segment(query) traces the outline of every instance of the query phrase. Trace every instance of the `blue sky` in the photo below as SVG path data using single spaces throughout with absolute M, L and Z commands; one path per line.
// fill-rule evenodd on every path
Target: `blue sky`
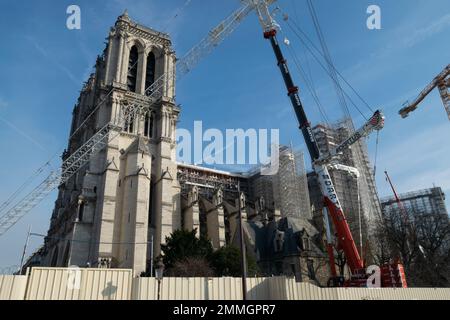
M 102 52 L 108 31 L 120 14 L 128 7 L 130 17 L 147 26 L 170 33 L 177 53 L 181 56 L 219 22 L 240 5 L 238 0 L 193 0 L 182 10 L 185 0 L 164 1 L 160 0 L 60 1 L 2 0 L 0 6 L 0 35 L 3 42 L 0 51 L 0 147 L 2 153 L 0 172 L 0 202 L 5 201 L 25 180 L 51 158 L 53 167 L 58 166 L 59 156 L 66 144 L 71 118 L 71 112 L 83 83 L 91 71 L 97 55 Z M 396 114 L 405 101 L 413 98 L 449 61 L 450 43 L 447 36 L 450 30 L 450 11 L 447 0 L 350 0 L 344 1 L 316 0 L 315 5 L 327 43 L 337 68 L 374 108 L 382 108 L 387 116 L 385 129 L 381 132 L 378 162 L 377 184 L 381 196 L 392 194 L 382 174 L 385 169 L 389 171 L 399 192 L 431 187 L 434 183 L 450 195 L 450 147 L 445 138 L 450 136 L 450 125 L 437 92 L 433 92 L 410 118 L 403 120 Z M 217 50 L 177 84 L 177 101 L 182 105 L 181 128 L 191 129 L 195 120 L 202 120 L 204 128 L 279 128 L 282 143 L 303 147 L 303 142 L 269 44 L 263 38 L 255 16 L 251 15 Z M 46 233 L 56 193 L 52 194 L 0 239 L 0 268 L 18 264 L 28 225 L 33 225 L 33 232 Z M 329 118 L 337 121 L 342 115 L 330 79 L 310 57 L 286 25 L 282 24 L 284 36 L 288 38 L 304 66 L 309 66 L 317 92 Z M 279 5 L 317 42 L 305 0 L 280 0 Z M 380 5 L 382 12 L 382 30 L 371 31 L 366 28 L 366 9 L 371 4 Z M 66 9 L 71 3 L 81 6 L 82 30 L 67 30 L 66 25 Z M 301 95 L 312 123 L 322 121 L 320 114 L 307 90 L 302 90 Z M 364 120 L 355 109 L 350 108 L 355 124 L 360 125 Z M 32 237 L 29 252 L 41 245 L 43 239 Z M 300 88 L 306 87 L 291 62 L 291 69 Z M 368 140 L 371 159 L 374 159 L 375 136 Z M 38 183 L 49 170 L 49 166 L 34 182 Z M 370 113 L 358 102 L 362 112 Z

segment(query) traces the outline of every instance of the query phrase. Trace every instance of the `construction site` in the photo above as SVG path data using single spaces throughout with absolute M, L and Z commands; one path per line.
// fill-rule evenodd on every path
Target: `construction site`
M 25 216 L 33 213 L 42 201 L 53 192 L 57 194 L 46 235 L 29 231 L 19 267 L 2 271 L 23 282 L 24 291 L 17 296 L 26 299 L 46 299 L 37 289 L 38 277 L 56 277 L 67 268 L 80 267 L 86 280 L 92 268 L 112 275 L 126 279 L 123 299 L 157 299 L 152 294 L 142 291 L 145 286 L 158 285 L 158 300 L 160 282 L 147 283 L 165 269 L 171 277 L 213 277 L 205 265 L 185 258 L 186 270 L 177 272 L 179 264 L 168 265 L 168 251 L 179 231 L 191 232 L 200 243 L 204 238 L 213 251 L 201 262 L 230 247 L 239 249 L 238 275 L 253 288 L 259 279 L 267 278 L 267 291 L 244 289 L 244 296 L 234 295 L 234 299 L 247 299 L 246 294 L 273 299 L 307 299 L 304 293 L 313 288 L 423 288 L 450 287 L 450 222 L 443 190 L 436 186 L 431 189 L 398 191 L 386 168 L 383 176 L 389 184 L 392 196 L 380 198 L 377 186 L 377 156 L 381 131 L 390 119 L 367 103 L 336 68 L 330 54 L 313 1 L 306 2 L 320 44 L 305 45 L 327 75 L 335 92 L 343 117 L 330 121 L 310 80 L 305 91 L 295 83 L 298 77 L 308 78 L 293 47 L 282 30 L 287 29 L 298 35 L 302 33 L 291 13 L 286 11 L 274 0 L 241 0 L 239 8 L 208 32 L 204 38 L 184 55 L 174 52 L 171 35 L 137 23 L 126 9 L 117 19 L 107 35 L 104 50 L 98 56 L 92 73 L 84 84 L 72 112 L 68 142 L 61 154 L 62 163 L 41 181 L 31 186 L 28 194 L 16 192 L 0 206 L 0 240 Z M 280 71 L 285 88 L 274 86 L 270 90 L 282 90 L 288 95 L 280 104 L 289 105 L 298 125 L 298 135 L 304 142 L 300 148 L 286 142 L 278 144 L 277 173 L 266 175 L 262 164 L 240 170 L 180 162 L 177 158 L 177 125 L 186 110 L 178 103 L 176 91 L 177 84 L 220 46 L 249 17 L 254 21 L 256 16 L 269 53 L 275 54 L 267 65 Z M 399 122 L 421 107 L 424 100 L 437 88 L 450 121 L 450 64 L 431 81 L 414 101 L 398 108 Z M 281 296 L 270 289 L 276 277 L 282 277 L 283 287 L 297 289 Z M 40 237 L 42 244 L 32 253 L 26 248 L 30 237 Z M 375 160 L 371 157 L 367 144 L 369 137 L 375 138 Z M 344 300 L 341 290 L 321 294 Z M 317 103 L 317 109 L 302 103 L 305 95 Z M 365 122 L 355 125 L 353 111 L 360 113 Z M 322 121 L 310 122 L 313 113 L 322 114 Z M 208 260 L 217 277 L 231 274 L 219 274 L 213 260 Z M 14 286 L 0 276 L 0 287 Z M 197 299 L 208 299 L 208 293 L 196 293 Z M 211 282 L 198 286 L 217 290 Z M 298 40 L 308 44 L 308 36 L 303 35 Z M 442 297 L 450 299 L 447 291 L 442 291 Z M 177 299 L 173 294 L 167 293 L 167 299 Z

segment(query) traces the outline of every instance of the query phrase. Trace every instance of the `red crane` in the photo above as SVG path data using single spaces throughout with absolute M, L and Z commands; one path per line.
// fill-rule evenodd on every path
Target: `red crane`
M 366 124 L 340 145 L 328 154 L 321 154 L 299 95 L 299 89 L 294 83 L 285 58 L 277 39 L 278 25 L 273 19 L 268 8 L 268 0 L 252 0 L 255 6 L 257 14 L 264 31 L 264 38 L 270 41 L 274 53 L 287 90 L 287 94 L 294 109 L 302 133 L 313 163 L 314 170 L 317 175 L 320 187 L 324 198 L 324 202 L 331 216 L 337 236 L 337 250 L 343 250 L 352 275 L 350 279 L 346 280 L 342 276 L 337 276 L 334 263 L 334 252 L 331 239 L 328 237 L 328 246 L 331 274 L 329 285 L 334 286 L 345 286 L 364 287 L 368 286 L 368 281 L 369 276 L 354 241 L 348 224 L 328 170 L 329 161 L 344 150 L 374 130 L 380 130 L 384 125 L 384 117 L 380 110 L 376 112 Z M 397 263 L 380 266 L 381 285 L 388 287 L 407 287 L 402 265 Z M 324 209 L 324 220 L 329 220 Z M 326 235 L 330 235 L 329 229 Z

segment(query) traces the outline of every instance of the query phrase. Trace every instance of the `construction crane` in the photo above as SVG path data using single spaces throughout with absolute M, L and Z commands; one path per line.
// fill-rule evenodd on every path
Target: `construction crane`
M 404 207 L 403 203 L 400 199 L 393 184 L 391 179 L 387 171 L 385 171 L 385 173 L 386 179 L 390 186 L 393 193 L 399 209 L 401 213 L 405 224 L 408 224 L 409 221 L 408 214 L 405 207 Z
M 0 237 L 13 226 L 24 216 L 40 203 L 44 198 L 60 185 L 66 183 L 76 172 L 90 161 L 91 157 L 106 147 L 107 143 L 119 135 L 128 123 L 138 115 L 149 109 L 151 105 L 161 99 L 164 95 L 164 90 L 172 84 L 175 80 L 175 75 L 178 80 L 193 69 L 197 64 L 233 32 L 240 24 L 257 6 L 253 1 L 244 1 L 239 9 L 235 11 L 218 25 L 209 32 L 207 36 L 203 39 L 178 61 L 176 65 L 177 75 L 172 71 L 163 74 L 150 86 L 145 90 L 145 94 L 148 98 L 149 102 L 144 105 L 139 99 L 129 100 L 125 100 L 121 102 L 121 113 L 118 118 L 106 124 L 102 127 L 87 141 L 78 149 L 74 152 L 62 163 L 61 168 L 50 173 L 48 177 L 15 205 L 7 210 L 0 218 Z M 275 0 L 267 0 L 268 5 L 272 4 Z
M 313 168 L 317 175 L 326 206 L 333 221 L 337 236 L 338 249 L 343 251 L 352 274 L 352 278 L 344 282 L 342 276 L 338 277 L 335 269 L 333 248 L 329 247 L 330 266 L 332 275 L 331 282 L 334 286 L 348 285 L 353 286 L 366 286 L 365 280 L 368 276 L 363 262 L 359 255 L 354 241 L 327 168 L 328 162 L 345 149 L 374 130 L 380 130 L 383 126 L 384 118 L 379 111 L 359 130 L 329 154 L 321 155 L 309 122 L 299 96 L 299 90 L 293 82 L 288 66 L 278 42 L 277 37 L 279 26 L 272 17 L 269 8 L 276 0 L 241 0 L 242 6 L 210 32 L 207 37 L 191 50 L 177 64 L 178 78 L 192 70 L 202 58 L 208 54 L 228 36 L 232 33 L 248 14 L 254 10 L 264 31 L 264 38 L 270 41 L 286 86 L 292 104 L 313 163 Z M 82 167 L 88 163 L 92 155 L 96 154 L 106 146 L 107 142 L 113 139 L 120 134 L 128 122 L 164 96 L 164 89 L 171 85 L 175 80 L 175 75 L 172 71 L 161 76 L 145 92 L 150 97 L 150 102 L 144 105 L 137 100 L 122 101 L 121 106 L 122 113 L 116 120 L 105 125 L 92 136 L 87 142 L 64 161 L 59 171 L 51 173 L 47 179 L 15 206 L 0 218 L 0 235 L 2 235 L 56 187 L 66 182 Z M 391 286 L 407 285 L 404 281 L 391 281 Z M 401 265 L 388 266 L 395 271 L 400 271 Z M 331 244 L 331 232 L 327 224 L 327 232 Z M 324 218 L 328 220 L 328 215 L 324 209 L 325 214 Z
M 412 227 L 408 213 L 394 186 L 394 185 L 387 171 L 385 171 L 386 180 L 389 184 L 394 195 L 394 197 L 401 215 L 402 221 L 403 219 L 402 224 L 399 225 L 402 226 L 406 229 L 406 245 L 409 252 L 411 252 L 413 248 L 413 245 L 417 239 L 414 239 L 415 235 L 415 233 Z M 420 249 L 420 244 L 419 247 Z
M 437 87 L 440 93 L 441 98 L 450 121 L 450 91 L 449 93 L 450 85 L 450 63 L 439 75 L 435 77 L 433 81 L 426 87 L 412 103 L 410 103 L 399 111 L 402 118 L 408 117 L 410 113 L 416 110 L 421 102 Z
M 299 96 L 299 89 L 294 83 L 277 38 L 279 27 L 272 17 L 265 1 L 260 1 L 257 10 L 259 20 L 264 32 L 264 38 L 270 41 L 290 99 L 299 123 L 300 129 L 302 133 L 313 163 L 313 168 L 317 176 L 324 199 L 324 203 L 332 219 L 337 235 L 337 249 L 343 251 L 352 275 L 350 279 L 345 280 L 342 276 L 338 276 L 335 267 L 334 252 L 331 239 L 331 232 L 327 224 L 328 218 L 327 210 L 324 210 L 324 220 L 327 233 L 331 276 L 329 286 L 346 286 L 365 287 L 369 276 L 359 254 L 337 194 L 327 167 L 329 161 L 341 152 L 374 130 L 380 130 L 384 125 L 384 118 L 381 112 L 377 111 L 365 125 L 330 153 L 322 156 Z M 389 272 L 381 272 L 381 283 L 387 286 L 393 286 L 406 287 L 406 282 L 403 271 L 403 266 L 397 263 L 382 266 L 381 270 L 385 270 Z

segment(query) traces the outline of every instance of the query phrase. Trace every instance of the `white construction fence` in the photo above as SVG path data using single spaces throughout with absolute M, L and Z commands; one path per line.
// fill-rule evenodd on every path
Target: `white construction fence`
M 34 267 L 28 275 L 16 276 L 0 276 L 0 300 L 155 300 L 159 298 L 163 300 L 242 300 L 241 278 L 163 278 L 159 286 L 156 278 L 133 278 L 131 269 L 102 269 L 40 268 Z M 357 288 L 320 288 L 308 283 L 296 283 L 293 278 L 279 277 L 269 278 L 249 278 L 247 282 L 247 299 L 252 300 L 450 300 L 450 289 L 444 288 L 373 289 Z

